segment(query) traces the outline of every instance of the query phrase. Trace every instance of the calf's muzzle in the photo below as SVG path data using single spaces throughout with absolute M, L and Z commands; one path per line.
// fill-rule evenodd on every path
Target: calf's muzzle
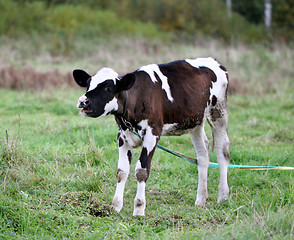
M 79 98 L 77 105 L 78 108 L 88 108 L 90 104 L 90 102 L 86 96 L 83 96 Z

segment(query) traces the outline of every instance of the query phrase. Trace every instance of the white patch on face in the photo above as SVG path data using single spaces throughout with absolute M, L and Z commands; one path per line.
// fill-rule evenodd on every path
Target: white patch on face
M 148 124 L 148 120 L 142 120 L 138 125 L 142 127 L 142 132 L 145 128 L 146 132 L 146 134 L 145 134 L 143 143 L 143 147 L 145 147 L 147 151 L 147 155 L 156 147 L 156 143 L 157 143 L 158 136 L 153 135 L 152 133 L 152 129 Z
M 141 67 L 138 71 L 145 71 L 150 77 L 153 83 L 157 82 L 157 80 L 154 73 L 156 73 L 160 79 L 162 83 L 162 88 L 166 93 L 169 100 L 169 101 L 173 102 L 174 99 L 172 98 L 170 88 L 168 82 L 168 78 L 164 75 L 163 74 L 160 70 L 158 65 L 154 64 L 151 64 L 146 66 Z
M 86 113 L 82 111 L 78 111 L 80 112 L 78 114 L 83 117 L 87 117 Z
M 118 109 L 118 103 L 116 98 L 113 98 L 112 100 L 105 105 L 104 112 L 101 116 L 105 116 L 111 112 L 113 111 L 117 111 Z
M 81 102 L 83 102 L 88 98 L 84 95 L 80 97 L 77 104 L 77 108 L 81 108 L 80 107 Z
M 111 79 L 115 82 L 113 83 L 116 84 L 116 78 L 118 77 L 118 73 L 116 73 L 113 69 L 109 68 L 103 68 L 97 72 L 95 76 L 93 76 L 91 81 L 90 84 L 88 91 L 90 91 L 96 88 L 98 85 L 106 80 Z
M 217 82 L 212 82 L 212 87 L 210 93 L 210 101 L 212 101 L 212 96 L 214 95 L 217 97 L 218 101 L 223 101 L 224 99 L 226 89 L 228 82 L 226 75 L 227 72 L 223 71 L 220 67 L 220 65 L 217 61 L 210 57 L 206 58 L 188 59 L 184 60 L 195 68 L 204 67 L 206 67 L 212 70 L 215 74 L 217 78 Z

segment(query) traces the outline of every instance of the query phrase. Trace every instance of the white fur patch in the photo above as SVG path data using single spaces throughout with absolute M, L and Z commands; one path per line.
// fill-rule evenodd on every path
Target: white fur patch
M 145 120 L 143 120 L 139 123 L 137 124 L 143 128 L 141 129 L 146 129 L 148 126 L 149 128 L 148 121 L 146 118 Z M 139 131 L 141 132 L 144 130 Z
M 145 186 L 146 184 L 143 180 L 142 182 L 138 182 L 137 185 L 137 192 L 136 199 L 144 199 L 145 201 Z
M 155 72 L 157 74 L 160 79 L 162 83 L 162 89 L 166 92 L 168 100 L 172 102 L 173 102 L 174 99 L 173 98 L 171 95 L 171 92 L 170 87 L 168 83 L 168 78 L 164 75 L 163 74 L 160 70 L 158 65 L 154 64 L 149 64 L 151 65 L 147 65 L 142 67 L 137 71 L 145 71 L 150 77 L 153 83 L 157 82 L 157 80 L 155 76 Z
M 145 130 L 146 130 L 146 134 L 145 134 L 143 143 L 143 147 L 145 147 L 147 151 L 148 156 L 149 154 L 156 146 L 158 136 L 153 135 L 152 133 L 152 129 L 148 124 L 148 120 L 142 120 L 138 125 L 142 127 L 142 131 Z
M 137 191 L 134 203 L 134 209 L 133 216 L 144 216 L 145 214 L 146 201 L 145 194 L 145 188 L 146 184 L 143 180 L 142 182 L 137 182 Z M 136 206 L 138 201 L 139 202 L 143 205 L 137 206 Z
M 121 172 L 117 174 L 121 174 L 120 179 L 121 180 L 117 182 L 117 185 L 115 193 L 113 200 L 113 205 L 116 211 L 119 212 L 120 212 L 123 206 L 123 198 L 125 186 L 125 184 L 127 180 L 129 174 L 130 166 L 128 155 L 128 151 L 131 151 L 132 148 L 126 143 L 125 143 L 120 147 L 119 148 L 119 155 L 118 168 L 120 171 Z
M 139 160 L 138 160 L 136 165 L 135 168 L 135 173 L 138 169 L 142 169 L 141 161 Z M 144 169 L 146 169 L 145 167 Z
M 98 85 L 106 80 L 112 79 L 114 82 L 115 85 L 116 83 L 116 78 L 118 77 L 118 73 L 116 73 L 113 69 L 109 68 L 102 68 L 93 76 L 91 82 L 90 81 L 90 86 L 88 90 L 89 91 L 90 91 L 96 88 Z
M 134 203 L 134 209 L 133 216 L 144 216 L 145 209 L 146 205 L 145 190 L 145 188 L 146 182 L 144 181 L 139 182 L 137 179 L 137 191 Z M 147 169 L 146 168 L 142 168 L 141 162 L 139 159 L 138 161 L 135 168 L 135 174 L 139 171 L 137 170 L 143 169 L 147 171 Z M 137 206 L 136 202 L 139 202 L 143 205 Z
M 206 67 L 212 70 L 215 74 L 217 78 L 217 82 L 212 82 L 212 87 L 210 93 L 210 101 L 212 101 L 212 96 L 214 95 L 219 99 L 217 100 L 223 101 L 224 99 L 226 88 L 228 83 L 226 75 L 227 72 L 223 71 L 220 67 L 220 65 L 217 61 L 210 57 L 206 58 L 188 59 L 184 60 L 195 68 L 204 67 Z
M 128 130 L 124 131 L 122 131 L 122 134 L 125 139 L 131 147 L 135 148 L 141 145 L 142 144 L 142 140 L 137 135 L 132 132 Z
M 118 103 L 116 98 L 113 98 L 112 100 L 105 105 L 104 112 L 101 116 L 105 116 L 111 112 L 114 111 L 118 110 Z

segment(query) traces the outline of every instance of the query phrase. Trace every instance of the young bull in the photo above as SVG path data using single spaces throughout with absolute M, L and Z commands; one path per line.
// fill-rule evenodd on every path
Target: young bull
M 207 119 L 212 129 L 214 144 L 220 169 L 220 179 L 218 195 L 218 201 L 228 200 L 229 189 L 227 181 L 227 169 L 229 162 L 229 140 L 227 134 L 227 125 L 228 121 L 227 104 L 228 75 L 226 69 L 212 58 L 199 58 L 182 60 L 159 65 L 153 64 L 144 66 L 133 72 L 120 77 L 116 72 L 109 68 L 103 68 L 92 77 L 82 70 L 73 70 L 73 76 L 78 85 L 87 88 L 86 94 L 80 97 L 77 105 L 83 115 L 93 118 L 113 114 L 119 127 L 118 135 L 119 157 L 117 175 L 117 185 L 113 201 L 113 205 L 116 211 L 120 212 L 123 206 L 123 195 L 126 181 L 129 173 L 132 155 L 132 149 L 142 145 L 141 155 L 136 165 L 135 174 L 137 181 L 137 192 L 134 202 L 134 210 L 133 215 L 144 215 L 146 203 L 145 194 L 145 185 L 150 173 L 151 160 L 161 135 L 181 135 L 185 133 L 190 133 L 196 152 L 198 164 L 198 187 L 195 205 L 204 206 L 208 197 L 207 186 L 207 176 L 209 161 L 208 149 L 209 143 L 204 131 L 204 124 Z M 140 136 L 135 135 L 132 130 L 136 131 Z

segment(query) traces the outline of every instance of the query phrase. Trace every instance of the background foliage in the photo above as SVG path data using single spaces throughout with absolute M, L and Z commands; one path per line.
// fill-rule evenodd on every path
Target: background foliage
M 0 17 L 0 34 L 14 36 L 29 32 L 50 33 L 61 35 L 65 35 L 68 40 L 74 35 L 84 35 L 88 36 L 106 34 L 118 34 L 139 35 L 145 37 L 167 37 L 168 33 L 174 33 L 174 39 L 193 39 L 200 36 L 208 36 L 230 42 L 240 40 L 247 43 L 265 41 L 268 37 L 263 28 L 264 12 L 264 0 L 233 1 L 233 13 L 231 17 L 227 15 L 224 1 L 218 0 L 201 0 L 195 1 L 183 0 L 151 0 L 147 1 L 127 0 L 118 1 L 112 0 L 88 0 L 84 1 L 78 0 L 47 0 L 43 1 L 31 0 L 20 1 L 16 0 L 0 0 L 0 6 L 2 10 Z M 291 0 L 273 1 L 273 36 L 289 41 L 294 39 L 293 29 L 294 15 Z

